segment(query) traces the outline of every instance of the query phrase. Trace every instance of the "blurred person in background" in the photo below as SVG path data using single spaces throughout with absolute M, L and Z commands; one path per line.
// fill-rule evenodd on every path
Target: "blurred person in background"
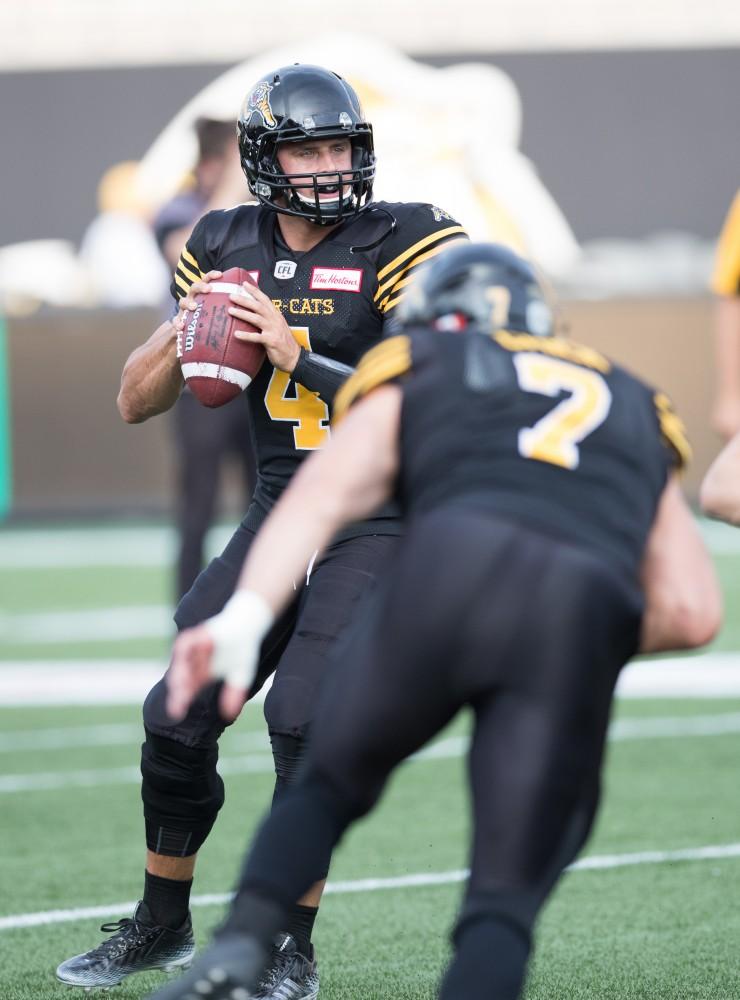
M 563 869 L 575 858 L 589 835 L 600 796 L 600 772 L 613 693 L 619 670 L 634 654 L 693 647 L 709 642 L 720 624 L 721 602 L 715 572 L 676 479 L 690 453 L 682 425 L 667 399 L 587 347 L 553 336 L 546 299 L 530 265 L 499 245 L 471 244 L 439 256 L 412 286 L 397 316 L 402 333 L 371 350 L 336 397 L 335 422 L 342 420 L 325 449 L 305 463 L 274 509 L 248 555 L 236 592 L 218 616 L 178 636 L 168 682 L 170 711 L 181 715 L 201 689 L 223 678 L 219 702 L 227 719 L 238 713 L 256 674 L 262 636 L 292 597 L 292 583 L 345 523 L 367 516 L 392 496 L 400 496 L 406 529 L 392 568 L 341 645 L 342 666 L 323 689 L 305 769 L 258 831 L 227 920 L 189 974 L 155 994 L 156 1000 L 249 998 L 291 905 L 350 824 L 374 808 L 394 767 L 429 741 L 466 705 L 475 713 L 468 765 L 474 816 L 470 878 L 454 935 L 455 954 L 440 989 L 443 1000 L 516 1000 L 522 988 L 535 919 Z
M 380 341 L 418 266 L 468 235 L 443 209 L 425 203 L 372 201 L 375 164 L 373 132 L 353 88 L 336 74 L 317 66 L 293 64 L 262 77 L 245 99 L 238 123 L 241 164 L 258 203 L 207 213 L 195 227 L 178 260 L 171 289 L 180 311 L 130 355 L 124 369 L 117 406 L 126 422 L 139 423 L 173 407 L 184 384 L 175 346 L 187 310 L 195 308 L 195 294 L 208 294 L 210 280 L 235 265 L 258 274 L 258 283 L 232 295 L 233 314 L 259 329 L 239 336 L 263 344 L 267 358 L 247 390 L 258 463 L 256 488 L 247 514 L 222 553 L 201 573 L 174 613 L 178 630 L 196 624 L 220 611 L 234 590 L 247 551 L 259 535 L 260 526 L 304 459 L 327 442 L 334 396 L 364 352 Z M 84 988 L 115 985 L 132 973 L 188 965 L 195 950 L 189 902 L 198 851 L 209 835 L 226 795 L 217 767 L 218 741 L 226 726 L 213 691 L 206 691 L 183 720 L 172 720 L 167 711 L 164 678 L 150 691 L 143 709 L 145 733 L 141 764 L 147 854 L 143 896 L 132 917 L 103 928 L 112 935 L 92 950 L 64 961 L 56 971 L 61 982 Z M 265 637 L 254 694 L 275 673 L 264 709 L 274 758 L 276 803 L 296 778 L 311 734 L 314 707 L 330 649 L 372 591 L 401 533 L 397 506 L 392 504 L 348 526 L 294 585 L 294 599 Z M 318 863 L 312 886 L 292 906 L 258 994 L 266 1000 L 315 1000 L 320 986 L 311 937 L 330 859 Z
M 151 227 L 151 205 L 141 190 L 138 178 L 138 162 L 124 161 L 107 168 L 97 187 L 98 214 L 86 229 L 81 241 L 79 257 L 89 278 L 92 304 L 115 308 L 129 308 L 160 305 L 162 290 L 168 279 L 168 267 L 160 256 Z M 121 280 L 121 261 L 126 260 L 126 281 Z
M 712 415 L 713 428 L 727 441 L 740 430 L 740 188 L 736 194 L 726 218 L 720 235 L 712 281 L 712 289 L 717 297 L 715 313 L 716 393 Z
M 176 575 L 177 602 L 189 591 L 203 567 L 205 537 L 215 512 L 221 471 L 225 462 L 231 455 L 237 460 L 243 480 L 245 502 L 250 497 L 256 481 L 256 465 L 251 437 L 249 413 L 246 397 L 242 394 L 220 408 L 203 407 L 185 386 L 173 408 L 172 418 L 176 451 L 176 505 L 179 542 Z M 171 276 L 195 224 L 207 211 L 228 208 L 246 200 L 249 195 L 240 163 L 234 123 L 199 117 L 194 126 L 198 142 L 198 156 L 192 186 L 178 194 L 162 207 L 153 223 L 153 231 Z

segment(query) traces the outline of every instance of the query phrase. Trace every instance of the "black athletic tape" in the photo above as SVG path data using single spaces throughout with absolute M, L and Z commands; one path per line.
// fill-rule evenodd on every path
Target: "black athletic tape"
M 298 361 L 291 375 L 292 379 L 302 385 L 310 391 L 317 392 L 324 402 L 331 404 L 339 388 L 354 371 L 352 367 L 328 358 L 322 355 L 307 351 L 301 347 Z

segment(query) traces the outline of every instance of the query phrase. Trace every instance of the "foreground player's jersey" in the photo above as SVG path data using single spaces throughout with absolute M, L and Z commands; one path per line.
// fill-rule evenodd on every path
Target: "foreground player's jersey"
M 460 225 L 444 212 L 427 204 L 380 203 L 331 232 L 313 249 L 303 253 L 292 252 L 280 240 L 274 212 L 257 205 L 242 205 L 230 210 L 207 213 L 196 226 L 179 261 L 172 286 L 172 294 L 179 299 L 199 277 L 213 269 L 224 271 L 235 266 L 248 270 L 284 316 L 298 342 L 308 350 L 351 366 L 382 337 L 383 321 L 391 315 L 417 265 L 441 252 L 449 241 L 466 235 Z M 266 362 L 247 390 L 251 414 L 259 476 L 254 500 L 263 513 L 273 504 L 303 458 L 328 439 L 330 416 L 328 403 Z
M 682 467 L 690 455 L 682 424 L 668 400 L 593 350 L 567 340 L 500 331 L 491 336 L 419 331 L 387 340 L 369 353 L 337 395 L 334 412 L 339 419 L 352 401 L 383 382 L 400 376 L 403 395 L 401 436 L 402 450 L 399 498 L 406 513 L 412 515 L 452 502 L 465 502 L 519 520 L 597 553 L 634 578 L 670 467 Z

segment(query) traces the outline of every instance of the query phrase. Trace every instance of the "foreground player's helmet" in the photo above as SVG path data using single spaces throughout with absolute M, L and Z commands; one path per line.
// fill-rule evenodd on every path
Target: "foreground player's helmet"
M 437 256 L 422 270 L 411 284 L 398 307 L 397 320 L 402 327 L 425 325 L 441 330 L 461 331 L 470 328 L 486 334 L 501 329 L 528 333 L 537 336 L 548 336 L 553 334 L 553 319 L 541 282 L 531 264 L 502 245 L 490 243 L 461 243 Z
M 245 99 L 237 124 L 237 133 L 242 166 L 252 192 L 261 203 L 281 213 L 301 217 L 319 225 L 335 224 L 369 206 L 375 172 L 375 161 L 372 127 L 365 119 L 356 93 L 348 83 L 336 74 L 321 67 L 295 64 L 268 74 L 258 82 Z M 352 167 L 350 171 L 292 174 L 290 181 L 281 168 L 276 155 L 281 144 L 312 139 L 329 139 L 338 137 L 349 139 L 352 147 Z M 294 185 L 299 176 L 302 182 L 300 194 Z M 336 199 L 318 197 L 335 191 Z

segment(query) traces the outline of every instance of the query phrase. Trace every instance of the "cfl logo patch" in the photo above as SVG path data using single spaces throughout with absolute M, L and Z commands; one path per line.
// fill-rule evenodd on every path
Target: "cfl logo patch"
M 297 264 L 295 261 L 287 260 L 281 260 L 276 262 L 274 272 L 274 276 L 275 278 L 284 280 L 292 278 L 295 274 L 297 269 Z

